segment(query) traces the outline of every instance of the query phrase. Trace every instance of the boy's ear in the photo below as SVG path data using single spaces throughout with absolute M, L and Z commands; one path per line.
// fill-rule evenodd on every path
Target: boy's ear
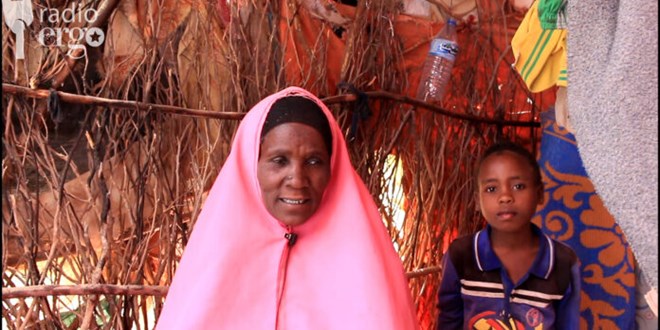
M 545 195 L 544 194 L 544 189 L 543 185 L 541 185 L 537 188 L 538 200 L 538 205 L 542 205 L 545 201 L 544 200 Z

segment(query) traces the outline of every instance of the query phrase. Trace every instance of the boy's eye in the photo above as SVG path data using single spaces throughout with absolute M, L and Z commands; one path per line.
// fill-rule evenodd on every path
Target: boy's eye
M 525 188 L 525 185 L 521 183 L 513 185 L 513 188 L 516 190 L 520 190 Z
M 484 191 L 488 193 L 491 193 L 495 191 L 495 187 L 489 186 L 487 187 L 485 187 Z

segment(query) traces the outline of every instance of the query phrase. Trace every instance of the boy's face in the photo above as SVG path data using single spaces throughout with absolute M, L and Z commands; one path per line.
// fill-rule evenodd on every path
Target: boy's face
M 504 151 L 488 156 L 481 165 L 478 174 L 478 197 L 481 213 L 493 229 L 505 232 L 516 232 L 522 230 L 527 230 L 532 217 L 536 210 L 537 206 L 543 203 L 543 190 L 542 185 L 536 182 L 533 169 L 527 161 L 522 156 L 510 151 Z

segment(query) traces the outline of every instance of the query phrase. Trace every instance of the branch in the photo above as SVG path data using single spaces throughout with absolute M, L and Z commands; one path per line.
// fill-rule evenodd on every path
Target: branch
M 168 286 L 121 285 L 103 284 L 83 284 L 79 285 L 45 285 L 21 287 L 2 287 L 2 299 L 37 297 L 65 295 L 98 295 L 102 294 L 111 295 L 140 295 L 165 296 L 168 290 Z
M 465 114 L 453 112 L 432 104 L 413 98 L 401 95 L 383 91 L 368 91 L 363 93 L 369 97 L 380 99 L 388 99 L 412 105 L 418 108 L 424 108 L 430 111 L 443 115 L 457 119 L 469 121 L 475 123 L 479 123 L 495 125 L 507 126 L 540 127 L 540 123 L 535 121 L 525 121 L 501 120 Z M 324 103 L 329 104 L 345 102 L 349 102 L 357 100 L 357 96 L 354 94 L 346 94 L 329 97 L 323 99 Z
M 202 117 L 220 119 L 238 120 L 242 119 L 245 114 L 236 112 L 217 112 L 205 110 L 190 109 L 181 107 L 133 101 L 120 100 L 91 96 L 81 95 L 57 91 L 52 91 L 58 94 L 61 101 L 71 103 L 114 107 L 118 108 L 135 109 L 143 111 L 158 111 L 166 113 L 183 115 L 187 116 Z M 47 99 L 51 91 L 43 89 L 32 89 L 25 87 L 3 83 L 3 92 L 18 95 L 23 95 L 37 99 Z
M 437 273 L 441 272 L 442 268 L 443 267 L 437 266 L 434 266 L 430 267 L 422 268 L 415 270 L 406 273 L 406 277 L 409 279 L 420 277 L 425 275 Z
M 46 285 L 19 287 L 2 287 L 2 299 L 25 298 L 66 295 L 146 295 L 163 297 L 167 295 L 169 287 L 165 286 L 124 285 L 102 284 L 83 284 L 79 285 Z M 435 266 L 419 269 L 406 273 L 408 279 L 415 278 L 430 274 L 441 272 L 441 267 Z
M 57 91 L 53 91 L 65 102 L 80 104 L 109 106 L 120 108 L 135 109 L 145 111 L 160 111 L 166 113 L 197 117 L 233 120 L 241 120 L 246 114 L 241 112 L 221 112 L 186 108 L 174 106 L 113 99 L 81 95 Z M 388 99 L 422 108 L 449 117 L 476 123 L 505 126 L 536 127 L 540 127 L 540 123 L 535 121 L 525 121 L 501 120 L 459 113 L 452 112 L 435 105 L 405 96 L 383 91 L 369 91 L 363 93 L 369 97 L 379 99 Z M 21 95 L 39 99 L 46 99 L 52 91 L 43 89 L 33 89 L 3 82 L 3 91 L 10 94 Z M 351 93 L 340 95 L 323 98 L 323 102 L 328 105 L 339 103 L 355 102 L 358 95 Z

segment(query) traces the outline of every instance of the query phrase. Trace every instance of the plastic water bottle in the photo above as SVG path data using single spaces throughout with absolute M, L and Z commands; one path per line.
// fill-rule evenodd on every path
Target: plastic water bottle
M 417 93 L 417 99 L 428 102 L 441 102 L 446 91 L 446 87 L 451 77 L 451 73 L 459 48 L 457 43 L 456 20 L 450 18 L 433 40 L 422 70 L 421 77 Z

